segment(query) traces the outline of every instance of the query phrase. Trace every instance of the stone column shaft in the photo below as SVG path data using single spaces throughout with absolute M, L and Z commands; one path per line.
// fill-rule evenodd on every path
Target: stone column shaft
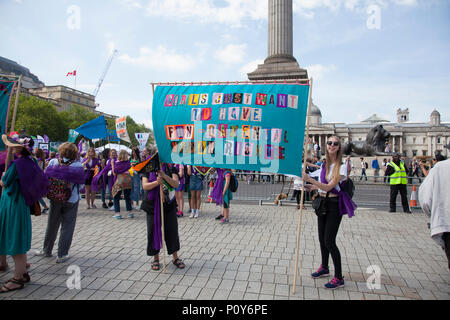
M 292 0 L 269 0 L 269 19 L 268 24 L 269 28 L 268 45 L 268 57 L 280 54 L 293 56 L 293 27 Z

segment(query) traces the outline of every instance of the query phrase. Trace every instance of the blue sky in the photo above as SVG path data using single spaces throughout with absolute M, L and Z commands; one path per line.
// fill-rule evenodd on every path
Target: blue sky
M 74 85 L 73 78 L 66 78 L 67 71 L 78 70 L 77 89 L 92 93 L 109 57 L 115 48 L 118 52 L 97 98 L 100 111 L 121 116 L 130 115 L 138 122 L 151 126 L 152 92 L 150 82 L 225 81 L 248 80 L 246 75 L 267 57 L 267 0 L 53 0 L 0 0 L 0 31 L 2 35 L 0 55 L 25 65 L 47 85 Z M 294 0 L 294 55 L 302 68 L 306 68 L 314 80 L 313 101 L 322 110 L 323 122 L 357 123 L 375 113 L 391 121 L 396 121 L 396 109 L 409 108 L 411 122 L 428 122 L 430 113 L 436 108 L 441 114 L 441 121 L 450 122 L 450 0 Z M 368 28 L 368 22 L 378 22 L 379 29 Z M 373 5 L 379 14 L 374 21 Z

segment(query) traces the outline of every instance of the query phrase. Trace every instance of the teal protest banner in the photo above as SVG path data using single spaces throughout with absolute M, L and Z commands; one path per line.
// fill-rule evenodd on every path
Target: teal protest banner
M 14 90 L 16 83 L 15 81 L 7 80 L 0 80 L 0 135 L 7 134 L 6 129 L 7 131 L 9 108 L 11 100 L 12 94 Z M 5 146 L 3 141 L 0 141 L 0 151 L 5 151 Z
M 309 81 L 303 83 L 267 84 L 199 85 L 158 85 L 154 93 L 153 108 L 153 122 L 154 134 L 162 163 L 190 164 L 199 166 L 301 175 L 303 145 L 306 117 L 310 91 Z
M 70 129 L 69 132 L 68 142 L 75 143 L 76 140 L 79 134 L 78 132 L 72 129 Z

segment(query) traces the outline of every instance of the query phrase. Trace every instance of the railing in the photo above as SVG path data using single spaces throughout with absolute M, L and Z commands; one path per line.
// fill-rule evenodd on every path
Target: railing
M 240 173 L 235 173 L 239 183 L 239 188 L 233 195 L 233 200 L 250 201 L 257 201 L 261 204 L 266 203 L 274 203 L 275 199 L 282 193 L 287 195 L 288 197 L 279 201 L 279 205 L 290 203 L 296 205 L 296 200 L 291 200 L 294 193 L 294 189 L 293 178 L 282 175 L 267 173 Z M 351 175 L 350 177 L 354 182 L 358 191 L 358 185 L 362 185 L 385 186 L 390 186 L 389 177 L 379 176 L 369 176 Z M 204 187 L 202 194 L 202 199 L 207 200 L 209 195 L 210 187 L 209 182 L 205 178 Z M 408 186 L 416 185 L 417 188 L 424 178 L 412 177 L 408 177 Z M 307 204 L 310 200 L 305 193 L 305 197 Z M 359 200 L 366 201 L 364 198 Z M 410 191 L 407 196 L 410 197 Z

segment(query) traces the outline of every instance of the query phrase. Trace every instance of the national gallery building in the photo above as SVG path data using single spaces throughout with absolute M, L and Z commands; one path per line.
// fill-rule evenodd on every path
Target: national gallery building
M 376 125 L 381 124 L 391 135 L 389 143 L 391 152 L 399 152 L 409 158 L 416 156 L 433 156 L 437 153 L 449 157 L 450 151 L 444 145 L 450 145 L 450 123 L 446 122 L 441 122 L 439 113 L 436 109 L 430 114 L 428 122 L 421 123 L 409 122 L 409 110 L 397 109 L 397 123 L 393 123 L 387 120 L 381 118 L 375 114 L 360 123 L 349 124 L 339 123 L 322 123 L 322 115 L 320 109 L 313 103 L 310 112 L 310 136 L 314 141 L 319 143 L 322 154 L 326 150 L 325 146 L 327 137 L 335 135 L 341 138 L 343 142 L 352 141 L 364 141 L 369 131 Z

